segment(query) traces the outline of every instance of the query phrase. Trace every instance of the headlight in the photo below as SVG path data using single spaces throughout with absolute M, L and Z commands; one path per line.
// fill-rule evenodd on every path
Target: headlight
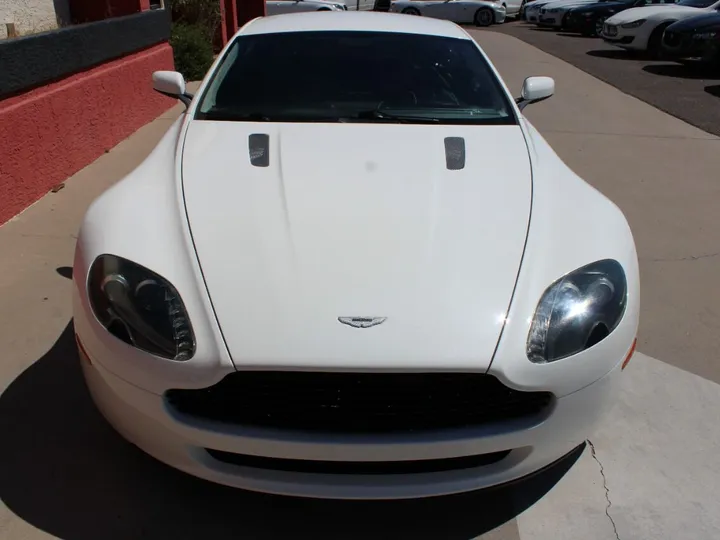
M 639 27 L 647 20 L 643 19 L 641 19 L 630 23 L 622 24 L 621 27 L 623 28 L 630 29 Z
M 712 31 L 708 32 L 706 32 L 693 34 L 693 39 L 700 40 L 709 40 L 714 38 L 717 34 L 716 32 Z
M 529 333 L 527 345 L 527 356 L 533 363 L 548 363 L 579 353 L 595 345 L 609 335 L 618 326 L 626 307 L 627 287 L 625 274 L 620 264 L 613 260 L 603 260 L 585 266 L 568 274 L 551 285 L 543 294 L 536 309 Z
M 176 289 L 166 280 L 148 269 L 125 259 L 111 255 L 101 255 L 91 265 L 88 282 L 88 293 L 91 307 L 99 322 L 115 337 L 146 352 L 165 358 L 180 361 L 190 360 L 195 351 L 195 339 L 185 307 Z

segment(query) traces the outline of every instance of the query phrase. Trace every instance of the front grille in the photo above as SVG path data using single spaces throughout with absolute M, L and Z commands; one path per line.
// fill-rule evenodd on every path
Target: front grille
M 264 457 L 239 454 L 211 449 L 205 449 L 211 457 L 221 462 L 238 466 L 277 471 L 318 474 L 355 475 L 380 475 L 429 473 L 461 470 L 490 465 L 499 462 L 510 454 L 510 450 L 477 455 L 442 459 L 432 459 L 397 461 L 361 462 L 333 461 L 302 460 Z
M 424 431 L 479 426 L 511 420 L 538 416 L 546 411 L 553 401 L 553 395 L 547 392 L 524 392 L 511 389 L 492 376 L 480 374 L 438 373 L 355 373 L 259 371 L 240 371 L 229 375 L 212 387 L 197 390 L 177 389 L 166 392 L 167 403 L 177 412 L 195 418 L 242 426 L 331 433 L 382 433 Z

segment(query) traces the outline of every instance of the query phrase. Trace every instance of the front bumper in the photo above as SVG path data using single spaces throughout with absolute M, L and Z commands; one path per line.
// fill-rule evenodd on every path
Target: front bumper
M 477 490 L 517 480 L 550 465 L 585 441 L 614 402 L 621 370 L 619 364 L 601 379 L 569 395 L 556 399 L 552 408 L 539 422 L 521 422 L 424 434 L 377 436 L 338 436 L 249 429 L 186 418 L 175 412 L 162 396 L 141 389 L 109 372 L 80 346 L 81 360 L 86 381 L 98 409 L 121 435 L 160 461 L 192 475 L 221 484 L 255 491 L 305 497 L 351 499 L 384 499 L 425 497 Z M 502 453 L 502 458 L 491 463 L 474 466 L 446 466 L 436 472 L 397 472 L 416 460 L 463 461 L 463 457 Z M 357 474 L 317 472 L 307 465 L 324 463 L 349 466 L 353 462 L 362 462 Z M 384 472 L 362 472 L 369 464 L 380 464 Z M 238 462 L 225 458 L 239 454 Z M 401 462 L 393 472 L 393 463 Z
M 645 50 L 647 46 L 646 40 L 640 40 L 635 30 L 636 29 L 626 29 L 621 26 L 609 24 L 605 23 L 603 27 L 602 38 L 605 42 L 625 49 L 634 50 Z
M 545 12 L 544 14 L 542 9 L 538 18 L 538 24 L 539 26 L 555 28 L 561 28 L 562 26 L 563 18 L 565 14 L 564 12 Z

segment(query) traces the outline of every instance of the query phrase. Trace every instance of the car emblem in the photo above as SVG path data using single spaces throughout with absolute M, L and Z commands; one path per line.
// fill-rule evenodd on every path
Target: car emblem
M 357 328 L 367 328 L 371 327 L 376 326 L 383 323 L 388 317 L 339 317 L 338 321 L 344 324 Z

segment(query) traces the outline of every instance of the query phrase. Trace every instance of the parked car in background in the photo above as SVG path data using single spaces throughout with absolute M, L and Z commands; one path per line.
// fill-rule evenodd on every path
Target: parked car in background
M 701 15 L 674 23 L 667 27 L 663 35 L 663 57 L 677 60 L 696 59 L 705 64 L 720 68 L 720 13 L 715 12 Z
M 343 0 L 332 1 L 328 0 L 266 0 L 266 11 L 267 15 L 276 15 L 302 12 L 317 11 L 339 11 L 348 10 Z
M 409 15 L 424 16 L 448 20 L 460 24 L 472 24 L 483 27 L 504 22 L 506 15 L 506 4 L 500 1 L 470 0 L 428 0 L 424 1 L 412 0 L 397 0 L 392 2 L 390 11 Z
M 553 0 L 534 0 L 530 3 L 525 4 L 523 11 L 523 18 L 528 22 L 532 22 L 537 23 L 539 18 L 541 8 L 548 3 L 549 3 Z
M 531 3 L 535 1 L 536 0 L 522 0 L 520 7 L 520 10 L 518 16 L 520 19 L 525 20 L 525 11 L 527 6 Z
M 562 26 L 563 30 L 574 33 L 578 33 L 587 36 L 599 36 L 602 32 L 603 25 L 606 19 L 620 12 L 628 9 L 661 4 L 668 4 L 675 3 L 676 0 L 605 0 L 599 2 L 572 7 L 565 16 Z
M 563 19 L 569 9 L 579 6 L 597 2 L 597 0 L 553 0 L 540 8 L 537 24 L 544 27 L 561 28 Z
M 374 11 L 377 11 L 386 12 L 390 11 L 391 4 L 391 0 L 375 0 Z
M 606 20 L 603 26 L 602 38 L 607 42 L 627 50 L 646 52 L 652 57 L 659 57 L 662 52 L 662 38 L 664 30 L 672 23 L 706 13 L 717 12 L 720 7 L 720 0 L 680 0 L 672 4 L 649 6 L 628 9 L 612 16 Z
M 541 10 L 551 4 L 573 3 L 578 1 L 583 2 L 587 2 L 598 1 L 596 0 L 535 0 L 531 3 L 527 3 L 524 7 L 524 18 L 526 21 L 538 24 L 540 16 Z

